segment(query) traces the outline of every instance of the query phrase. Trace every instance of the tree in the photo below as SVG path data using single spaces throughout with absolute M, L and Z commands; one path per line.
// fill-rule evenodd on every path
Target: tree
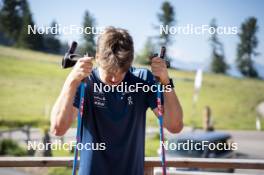
M 21 7 L 20 5 L 21 2 L 17 0 L 3 0 L 1 5 L 0 12 L 0 30 L 2 34 L 2 37 L 8 38 L 14 42 L 18 39 L 22 25 Z
M 258 45 L 258 40 L 256 34 L 258 30 L 257 21 L 256 17 L 251 17 L 245 20 L 245 22 L 241 24 L 241 32 L 237 35 L 239 35 L 240 42 L 237 47 L 237 56 L 236 60 L 237 66 L 240 71 L 244 76 L 251 77 L 258 77 L 258 74 L 254 67 L 253 56 L 257 56 L 259 54 L 255 51 Z
M 91 30 L 87 30 L 87 32 L 91 32 L 88 34 L 84 33 L 83 37 L 84 41 L 84 42 L 81 48 L 81 53 L 88 53 L 90 55 L 94 55 L 95 53 L 95 35 Z M 86 11 L 84 16 L 83 27 L 84 28 L 91 29 L 95 27 L 95 20 L 93 16 L 87 11 Z
M 49 33 L 45 35 L 44 36 L 44 47 L 46 52 L 51 53 L 59 54 L 61 49 L 61 44 L 59 39 L 58 38 L 58 33 L 57 35 L 55 30 L 54 30 L 57 24 L 57 22 L 55 21 L 53 21 L 50 26 L 52 30 L 51 33 Z
M 176 22 L 175 17 L 175 12 L 173 7 L 168 1 L 164 1 L 166 2 L 163 2 L 161 7 L 161 11 L 157 16 L 160 24 L 159 27 L 159 31 L 161 26 L 165 28 L 169 28 L 174 25 L 175 25 Z M 158 37 L 159 39 L 158 44 L 160 47 L 163 46 L 167 47 L 172 44 L 172 38 L 170 33 L 168 32 L 161 32 L 159 36 Z M 171 59 L 167 59 L 167 64 L 170 65 L 170 63 Z M 156 26 L 155 28 L 157 28 Z
M 151 38 L 148 38 L 144 46 L 142 51 L 137 55 L 135 60 L 136 62 L 137 63 L 145 65 L 148 65 L 149 63 L 149 57 L 154 54 L 155 48 L 155 46 L 152 41 Z
M 211 67 L 211 71 L 215 73 L 224 73 L 225 75 L 227 68 L 228 70 L 228 65 L 226 64 L 225 59 L 223 45 L 219 40 L 217 34 L 218 33 L 216 32 L 211 35 L 210 39 L 212 50 L 212 58 Z M 217 31 L 217 27 L 216 20 L 214 19 L 212 19 L 210 26 L 212 27 Z
M 165 1 L 162 5 L 161 8 L 161 13 L 158 14 L 158 19 L 160 23 L 163 27 L 167 27 L 166 26 L 170 27 L 175 24 L 175 14 L 174 9 L 169 2 Z M 171 44 L 172 39 L 170 33 L 162 32 L 159 37 L 160 37 L 160 45 L 165 46 L 165 47 Z
M 0 29 L 0 44 L 10 46 L 8 45 L 12 45 L 12 43 L 13 43 L 11 39 L 6 36 L 5 33 L 3 33 Z
M 7 37 L 3 31 L 3 27 L 1 21 L 0 24 L 0 44 L 7 45 L 11 45 L 11 40 Z M 1 10 L 0 12 L 1 14 Z
M 34 26 L 34 23 L 27 0 L 21 0 L 22 18 L 22 26 L 19 37 L 17 42 L 17 46 L 20 47 L 36 50 L 43 50 L 44 48 L 43 43 L 43 39 L 42 35 L 38 34 L 39 33 L 33 34 L 28 34 L 28 26 Z

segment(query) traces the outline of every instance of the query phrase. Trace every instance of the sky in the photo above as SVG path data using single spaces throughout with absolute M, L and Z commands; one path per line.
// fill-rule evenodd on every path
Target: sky
M 159 25 L 157 15 L 160 11 L 161 5 L 163 1 L 159 0 L 135 0 L 131 1 L 117 0 L 108 1 L 98 0 L 94 1 L 84 0 L 29 0 L 30 5 L 34 20 L 37 25 L 48 26 L 53 19 L 63 26 L 76 25 L 81 26 L 85 10 L 87 10 L 93 15 L 96 20 L 97 27 L 113 26 L 127 29 L 133 37 L 136 52 L 140 51 L 143 47 L 145 42 L 148 37 L 159 35 L 159 30 L 154 28 L 155 25 Z M 264 13 L 263 9 L 264 5 L 264 1 L 260 0 L 252 0 L 248 1 L 236 0 L 175 0 L 169 1 L 174 8 L 177 22 L 175 26 L 185 26 L 190 23 L 195 26 L 208 25 L 212 18 L 216 18 L 218 26 L 229 27 L 240 27 L 241 23 L 245 21 L 248 17 L 253 16 L 257 18 L 258 22 L 259 30 L 257 34 L 259 41 L 259 45 L 257 49 L 260 55 L 255 59 L 256 63 L 264 65 Z M 168 55 L 174 58 L 176 66 L 182 64 L 195 68 L 198 66 L 205 67 L 209 64 L 211 49 L 208 40 L 209 34 L 194 35 L 177 34 L 173 36 L 174 43 L 169 49 Z M 219 35 L 219 39 L 223 43 L 227 62 L 232 66 L 236 57 L 236 49 L 239 39 L 237 35 Z M 69 42 L 73 40 L 80 41 L 81 36 L 76 34 L 74 35 L 60 35 L 61 40 Z

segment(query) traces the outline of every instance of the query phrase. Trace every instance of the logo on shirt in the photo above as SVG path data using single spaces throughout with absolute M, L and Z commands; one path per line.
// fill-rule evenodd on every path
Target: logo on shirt
M 130 95 L 127 99 L 128 101 L 128 105 L 133 105 L 133 101 L 131 96 Z
M 101 108 L 104 108 L 106 104 L 106 99 L 103 93 L 95 93 L 94 96 L 94 105 Z

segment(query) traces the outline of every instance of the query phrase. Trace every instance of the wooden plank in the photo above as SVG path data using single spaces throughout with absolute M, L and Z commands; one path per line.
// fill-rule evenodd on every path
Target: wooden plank
M 73 163 L 73 158 L 71 157 L 0 157 L 0 167 L 71 167 Z
M 264 169 L 264 160 L 262 159 L 225 159 L 205 158 L 167 158 L 166 163 L 167 167 L 182 167 L 203 168 L 221 168 L 246 169 Z M 145 167 L 161 167 L 160 158 L 156 157 L 146 157 L 145 160 Z
M 264 169 L 264 160 L 254 159 L 230 159 L 196 158 L 167 158 L 166 163 L 167 167 L 181 167 L 204 168 L 219 168 L 248 169 Z M 73 162 L 73 157 L 0 157 L 0 167 L 71 167 Z M 161 167 L 160 158 L 158 157 L 145 157 L 145 168 L 150 169 L 154 167 Z

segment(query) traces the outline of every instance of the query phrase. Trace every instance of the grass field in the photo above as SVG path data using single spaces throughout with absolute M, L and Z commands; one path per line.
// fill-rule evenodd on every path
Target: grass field
M 32 124 L 33 126 L 42 127 L 48 124 L 49 112 L 55 100 L 59 93 L 65 79 L 70 70 L 64 70 L 60 69 L 61 56 L 47 54 L 25 50 L 11 48 L 0 46 L 0 127 L 15 127 L 27 124 Z M 198 103 L 195 111 L 193 119 L 198 127 L 202 127 L 202 114 L 203 108 L 208 104 L 211 108 L 215 127 L 221 129 L 243 129 L 250 130 L 255 129 L 255 121 L 256 115 L 255 108 L 258 103 L 264 100 L 264 81 L 252 79 L 239 79 L 221 75 L 209 74 L 205 74 L 202 88 L 200 92 Z M 176 91 L 182 104 L 184 112 L 184 121 L 185 125 L 190 125 L 191 121 L 192 107 L 193 81 L 195 75 L 193 72 L 189 72 L 170 70 L 170 76 L 174 79 L 176 86 Z M 153 126 L 157 126 L 157 122 L 151 111 L 148 111 L 147 124 Z

